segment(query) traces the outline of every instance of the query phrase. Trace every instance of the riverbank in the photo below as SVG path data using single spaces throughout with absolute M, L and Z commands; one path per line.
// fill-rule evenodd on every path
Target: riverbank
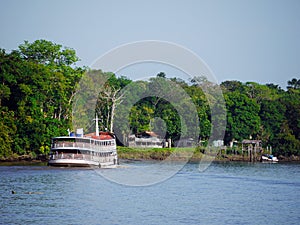
M 22 155 L 20 156 L 15 154 L 9 157 L 3 158 L 5 157 L 0 158 L 0 163 L 33 163 L 31 164 L 39 163 L 43 163 L 48 161 L 48 156 L 46 155 L 40 155 L 36 156 L 30 155 Z
M 249 157 L 244 155 L 238 154 L 220 154 L 222 153 L 208 155 L 203 153 L 203 149 L 187 148 L 148 148 L 133 148 L 123 147 L 117 146 L 118 155 L 119 159 L 124 160 L 139 160 L 143 161 L 150 160 L 155 160 L 160 161 L 168 159 L 174 161 L 185 161 L 196 162 L 202 160 L 210 160 L 224 162 L 228 161 L 232 161 L 249 162 Z M 18 163 L 31 164 L 44 163 L 48 161 L 48 156 L 42 155 L 37 156 L 27 155 L 17 156 L 19 155 L 13 155 L 13 156 L 5 158 L 0 159 L 1 164 L 6 163 Z M 283 156 L 278 156 L 279 162 L 300 162 L 300 157 L 292 155 L 287 157 Z M 259 161 L 260 156 L 259 155 L 255 161 Z
M 186 160 L 192 162 L 196 162 L 202 160 L 207 160 L 209 157 L 209 160 L 218 161 L 222 162 L 223 161 L 232 161 L 249 162 L 249 158 L 247 155 L 235 154 L 221 154 L 220 152 L 216 154 L 208 155 L 203 153 L 204 151 L 203 149 L 193 148 L 170 148 L 172 149 L 164 148 L 138 148 L 118 147 L 118 155 L 120 159 L 133 160 L 166 160 L 171 155 L 170 159 L 175 161 Z M 286 157 L 282 156 L 278 156 L 278 159 L 282 162 L 300 162 L 300 157 L 292 155 L 293 156 Z M 258 155 L 256 161 L 260 161 L 260 155 Z

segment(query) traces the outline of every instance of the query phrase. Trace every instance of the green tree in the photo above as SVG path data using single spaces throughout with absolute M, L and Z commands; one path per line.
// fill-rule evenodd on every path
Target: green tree
M 293 78 L 292 80 L 288 81 L 288 85 L 287 88 L 290 89 L 300 89 L 300 79 Z
M 296 136 L 292 134 L 292 130 L 289 127 L 287 123 L 283 123 L 281 127 L 280 133 L 277 134 L 273 142 L 275 147 L 274 152 L 274 154 L 279 155 L 287 156 L 296 155 L 300 156 L 300 150 L 299 152 L 300 146 L 300 140 L 295 137 Z
M 259 116 L 260 114 L 261 122 L 261 131 L 260 135 L 262 140 L 264 140 L 265 144 L 270 145 L 274 142 L 274 139 L 280 132 L 282 125 L 285 121 L 286 120 L 285 115 L 286 109 L 285 105 L 280 102 L 282 101 L 276 100 L 264 100 L 261 104 L 260 111 Z
M 222 88 L 224 92 L 233 92 L 235 91 L 244 92 L 244 88 L 245 89 L 243 84 L 241 83 L 243 82 L 237 81 L 225 81 L 221 83 L 221 88 Z
M 17 49 L 8 54 L 3 50 L 0 51 L 0 61 L 1 65 L 0 72 L 0 104 L 1 111 L 9 115 L 13 113 L 15 129 L 9 129 L 8 135 L 3 134 L 2 139 L 9 143 L 13 152 L 19 154 L 38 153 L 46 153 L 49 149 L 51 137 L 67 133 L 66 130 L 71 125 L 72 113 L 72 101 L 76 91 L 77 84 L 81 77 L 84 70 L 75 65 L 78 60 L 74 50 L 60 46 L 44 40 L 39 40 L 32 43 L 26 42 Z M 2 122 L 3 127 L 10 127 L 4 122 Z M 12 141 L 3 137 L 10 137 Z M 57 126 L 57 129 L 53 127 Z
M 211 133 L 211 122 L 209 118 L 210 114 L 210 108 L 206 97 L 203 91 L 200 87 L 196 85 L 192 85 L 185 88 L 186 92 L 188 93 L 191 98 L 197 109 L 199 120 L 199 125 L 200 129 L 199 134 L 199 138 L 202 140 L 207 140 L 209 137 Z
M 0 122 L 0 126 L 2 129 L 0 137 L 0 158 L 3 157 L 5 158 L 11 156 L 13 153 L 13 142 L 14 142 L 13 138 L 17 130 L 16 127 L 14 120 L 14 112 L 12 111 L 8 111 L 7 108 L 1 107 Z
M 286 108 L 286 116 L 288 123 L 289 127 L 291 130 L 293 135 L 298 139 L 300 139 L 300 89 L 289 89 L 285 96 L 283 97 Z
M 239 92 L 231 92 L 224 95 L 227 107 L 227 126 L 225 136 L 225 142 L 228 143 L 234 140 L 240 141 L 244 139 L 248 139 L 251 135 L 254 139 L 256 137 L 259 131 L 260 125 L 259 109 L 259 105 L 252 99 L 248 97 L 244 94 L 240 94 Z

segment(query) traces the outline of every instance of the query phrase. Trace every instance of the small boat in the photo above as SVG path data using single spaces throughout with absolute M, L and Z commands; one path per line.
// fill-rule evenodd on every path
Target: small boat
M 280 160 L 276 159 L 278 158 L 272 155 L 267 154 L 263 154 L 261 157 L 261 161 L 264 162 L 277 162 Z
M 96 115 L 96 132 L 91 134 L 83 135 L 83 131 L 76 134 L 71 133 L 67 136 L 54 137 L 51 144 L 50 155 L 48 163 L 49 166 L 58 166 L 62 167 L 65 166 L 72 167 L 70 166 L 81 167 L 93 166 L 100 167 L 115 167 L 118 163 L 118 157 L 116 147 L 116 140 L 114 134 L 110 132 L 98 132 L 98 119 Z

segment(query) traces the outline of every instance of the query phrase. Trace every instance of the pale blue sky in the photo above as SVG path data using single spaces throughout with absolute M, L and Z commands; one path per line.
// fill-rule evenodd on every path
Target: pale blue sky
M 261 83 L 274 83 L 286 88 L 286 82 L 294 77 L 300 78 L 300 0 L 250 0 L 246 1 L 234 0 L 162 1 L 142 1 L 62 0 L 0 0 L 0 47 L 9 50 L 15 49 L 25 40 L 33 41 L 37 39 L 46 39 L 62 45 L 74 48 L 81 59 L 80 65 L 89 65 L 100 56 L 111 49 L 129 42 L 145 40 L 156 40 L 169 41 L 184 46 L 193 51 L 205 61 L 214 73 L 219 82 L 226 80 L 255 81 Z

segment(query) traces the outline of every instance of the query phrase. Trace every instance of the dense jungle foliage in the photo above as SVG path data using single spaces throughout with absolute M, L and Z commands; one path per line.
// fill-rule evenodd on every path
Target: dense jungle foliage
M 15 155 L 29 155 L 45 154 L 49 153 L 51 137 L 63 135 L 67 135 L 67 129 L 74 130 L 72 119 L 76 114 L 77 118 L 87 118 L 88 114 L 84 110 L 86 104 L 91 96 L 88 92 L 101 83 L 95 106 L 90 114 L 97 112 L 101 129 L 105 129 L 120 134 L 117 138 L 124 141 L 129 133 L 136 133 L 151 130 L 166 138 L 170 138 L 174 142 L 182 136 L 189 137 L 189 129 L 194 125 L 181 121 L 182 113 L 193 123 L 198 123 L 199 129 L 193 130 L 202 142 L 207 142 L 211 134 L 212 129 L 218 122 L 212 120 L 211 101 L 216 108 L 221 100 L 207 90 L 213 90 L 217 87 L 203 77 L 194 78 L 188 81 L 177 78 L 167 78 L 163 71 L 147 81 L 133 81 L 124 76 L 118 77 L 112 73 L 89 69 L 76 66 L 79 60 L 74 50 L 45 40 L 38 40 L 32 43 L 26 41 L 15 50 L 9 53 L 0 48 L 0 157 L 5 158 Z M 274 153 L 287 156 L 294 155 L 300 155 L 300 79 L 295 78 L 287 82 L 286 90 L 273 83 L 263 85 L 254 82 L 226 81 L 220 84 L 226 105 L 226 129 L 224 135 L 224 142 L 227 146 L 232 142 L 250 138 L 263 140 L 264 146 L 273 146 Z M 90 124 L 83 125 L 86 132 L 94 132 Z M 78 90 L 86 90 L 85 95 L 81 93 L 78 99 Z M 196 116 L 185 113 L 196 111 Z M 97 79 L 84 79 L 93 77 Z M 76 107 L 76 113 L 72 111 Z

